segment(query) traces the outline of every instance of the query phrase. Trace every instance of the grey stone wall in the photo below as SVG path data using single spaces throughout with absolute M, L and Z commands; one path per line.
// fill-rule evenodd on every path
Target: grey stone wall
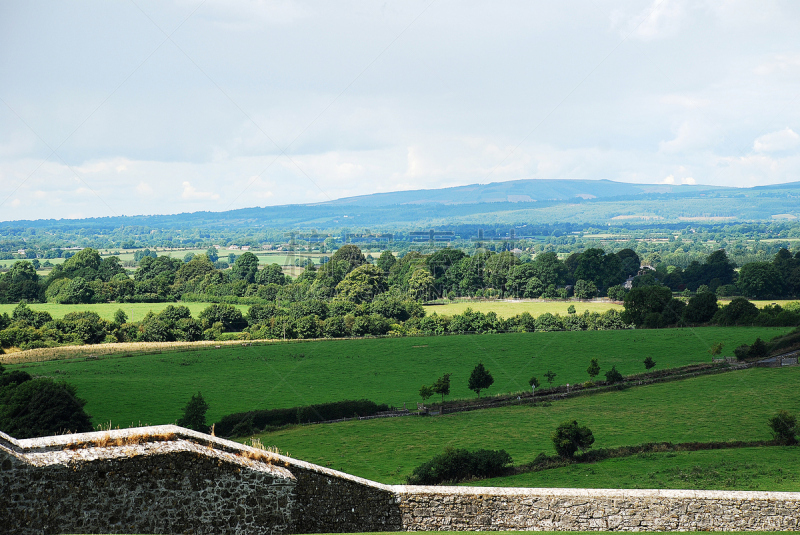
M 397 487 L 404 529 L 412 531 L 459 530 L 536 530 L 579 531 L 607 530 L 622 531 L 751 531 L 796 531 L 800 514 L 800 493 L 736 492 L 669 490 L 530 489 L 462 487 Z
M 387 486 L 272 453 L 172 426 L 155 427 L 42 438 L 17 441 L 0 432 L 0 532 L 18 534 L 65 533 L 128 533 L 267 534 L 377 531 L 470 530 L 617 530 L 621 531 L 750 530 L 799 530 L 800 493 L 686 491 Z

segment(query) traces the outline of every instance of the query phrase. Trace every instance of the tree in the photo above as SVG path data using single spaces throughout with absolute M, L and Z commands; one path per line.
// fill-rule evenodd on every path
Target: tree
M 114 321 L 117 325 L 121 325 L 125 323 L 127 323 L 128 317 L 126 313 L 121 309 L 118 309 L 114 314 Z
M 574 288 L 574 296 L 579 299 L 590 299 L 597 296 L 598 292 L 596 285 L 591 281 L 587 281 L 582 279 L 577 281 L 576 282 Z
M 480 391 L 488 388 L 493 384 L 494 380 L 490 373 L 480 361 L 479 363 L 473 370 L 469 378 L 468 385 L 469 389 L 477 393 L 478 397 L 480 397 Z
M 622 375 L 619 371 L 617 371 L 614 365 L 610 370 L 605 373 L 606 381 L 607 383 L 612 384 L 620 382 L 624 379 Z
M 539 379 L 534 376 L 529 379 L 528 384 L 533 388 L 538 388 L 540 384 Z
M 209 406 L 199 391 L 195 396 L 194 394 L 184 408 L 184 415 L 177 421 L 177 425 L 186 428 L 201 432 L 207 432 L 208 428 L 206 424 L 205 416 Z
M 768 352 L 766 345 L 758 336 L 750 347 L 748 355 L 748 358 L 752 359 L 756 359 L 763 358 L 767 356 Z
M 600 367 L 597 358 L 592 358 L 589 367 L 587 368 L 587 372 L 593 382 L 595 377 L 600 373 Z
M 758 299 L 763 298 L 780 296 L 784 293 L 783 282 L 781 273 L 772 262 L 752 262 L 743 265 L 739 272 L 739 278 L 737 284 L 742 292 L 745 296 Z
M 445 396 L 450 394 L 450 380 L 451 374 L 447 373 L 441 377 L 433 384 L 431 388 L 433 392 L 442 396 L 442 404 L 443 404 Z
M 792 445 L 797 443 L 796 435 L 798 431 L 797 426 L 797 421 L 796 417 L 785 410 L 780 410 L 776 415 L 769 419 L 768 423 L 773 435 L 775 441 L 781 444 L 788 445 Z
M 558 426 L 552 436 L 554 447 L 558 455 L 565 458 L 572 458 L 577 450 L 585 451 L 591 447 L 595 440 L 591 430 L 585 426 L 580 426 L 576 420 L 571 421 L 566 421 Z
M 388 276 L 389 272 L 392 267 L 397 261 L 391 250 L 384 250 L 375 264 Z
M 548 372 L 544 374 L 544 376 L 548 382 L 551 387 L 554 380 L 557 374 L 550 370 L 548 370 Z
M 708 351 L 711 356 L 712 354 L 712 357 L 720 355 L 724 346 L 724 342 L 720 342 L 713 344 L 711 348 Z
M 422 385 L 419 391 L 419 394 L 423 400 L 423 403 L 428 399 L 434 394 L 434 392 L 431 388 L 426 385 Z
M 91 418 L 84 410 L 86 401 L 77 397 L 75 387 L 65 383 L 56 383 L 52 378 L 39 378 L 33 379 L 27 373 L 15 371 L 0 376 L 0 429 L 17 438 L 28 438 L 68 432 L 92 432 Z
M 257 256 L 248 251 L 237 257 L 232 266 L 232 278 L 235 280 L 243 280 L 250 284 L 255 283 L 259 260 Z
M 650 370 L 651 368 L 655 367 L 656 363 L 652 358 L 653 357 L 649 356 L 645 358 L 644 363 L 646 370 Z
M 717 298 L 715 294 L 708 292 L 700 293 L 690 298 L 683 312 L 683 319 L 688 323 L 693 323 L 697 324 L 706 323 L 711 320 L 718 310 Z
M 424 301 L 429 299 L 434 289 L 434 278 L 426 268 L 420 267 L 414 271 L 409 280 L 409 293 L 414 299 Z
M 376 296 L 384 292 L 388 289 L 388 284 L 382 270 L 379 267 L 368 264 L 364 264 L 354 269 L 336 286 L 336 290 L 340 299 L 344 299 L 358 304 L 370 301 Z
M 217 262 L 219 258 L 218 252 L 216 248 L 212 246 L 208 248 L 205 254 L 212 263 Z

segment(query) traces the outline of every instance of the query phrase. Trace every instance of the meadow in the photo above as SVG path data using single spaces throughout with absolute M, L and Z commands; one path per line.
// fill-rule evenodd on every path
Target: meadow
M 294 457 L 385 483 L 401 483 L 414 468 L 449 447 L 473 449 L 505 449 L 518 465 L 530 462 L 540 453 L 554 454 L 551 435 L 560 422 L 576 420 L 593 430 L 596 448 L 667 441 L 671 442 L 755 440 L 767 440 L 772 438 L 766 421 L 781 408 L 796 413 L 800 405 L 800 390 L 794 387 L 800 379 L 800 367 L 778 369 L 756 368 L 568 399 L 550 404 L 520 405 L 439 416 L 380 419 L 293 427 L 259 435 L 264 444 L 276 447 Z M 800 447 L 780 457 L 764 458 L 762 470 L 777 477 L 774 469 L 797 463 Z M 558 480 L 556 472 L 550 470 L 531 477 L 531 484 L 539 485 L 553 474 L 552 486 L 586 486 L 568 474 Z M 640 470 L 635 482 L 655 470 L 669 470 L 670 463 L 653 462 L 641 469 L 629 463 L 628 468 Z M 598 472 L 596 485 L 614 487 L 621 476 L 604 483 L 604 461 L 591 466 Z M 660 475 L 648 486 L 655 487 L 659 480 L 672 485 L 667 475 Z M 799 491 L 800 486 L 787 479 L 783 488 Z M 523 478 L 510 484 L 525 484 Z M 727 453 L 717 450 L 721 460 Z M 578 473 L 586 468 L 570 467 Z
M 129 356 L 123 353 L 90 360 L 76 359 L 8 365 L 8 370 L 24 369 L 33 375 L 51 376 L 77 386 L 78 395 L 88 401 L 86 409 L 95 424 L 111 422 L 122 427 L 137 423 L 160 424 L 175 422 L 189 398 L 200 390 L 210 406 L 208 417 L 209 423 L 233 412 L 298 406 L 349 399 L 369 399 L 376 402 L 415 409 L 421 384 L 431 385 L 443 373 L 451 373 L 451 399 L 476 397 L 466 386 L 470 372 L 480 360 L 494 376 L 495 384 L 482 395 L 529 391 L 528 379 L 535 374 L 545 386 L 544 373 L 551 369 L 556 375 L 554 385 L 588 381 L 586 370 L 591 358 L 598 358 L 602 374 L 614 364 L 624 376 L 644 372 L 643 358 L 651 356 L 659 369 L 711 361 L 707 350 L 715 343 L 724 342 L 726 355 L 739 345 L 789 332 L 790 328 L 705 328 L 683 329 L 522 333 L 282 342 Z
M 685 489 L 775 491 L 797 492 L 800 488 L 800 448 L 785 446 L 781 447 L 760 447 L 684 452 L 646 453 L 627 458 L 609 459 L 597 463 L 577 464 L 559 468 L 467 483 L 474 486 L 497 486 L 547 488 L 566 488 Z
M 128 321 L 134 322 L 143 319 L 148 312 L 158 313 L 169 305 L 180 305 L 188 307 L 193 317 L 197 318 L 200 313 L 212 303 L 188 302 L 164 303 L 111 303 L 77 304 L 35 303 L 29 305 L 30 309 L 49 312 L 53 318 L 60 318 L 71 312 L 93 311 L 106 320 L 112 320 L 116 311 L 121 309 L 128 315 Z M 5 313 L 11 315 L 18 304 L 0 304 L 0 314 Z M 250 305 L 233 305 L 244 313 L 246 313 Z
M 574 305 L 578 314 L 586 310 L 593 312 L 603 312 L 610 309 L 624 310 L 623 305 L 618 303 L 606 300 L 591 301 L 537 300 L 456 300 L 441 304 L 424 306 L 427 314 L 451 315 L 463 313 L 467 308 L 484 313 L 495 312 L 499 317 L 508 318 L 526 312 L 536 317 L 544 313 L 567 315 L 569 306 Z M 783 305 L 797 300 L 752 300 L 754 304 L 760 308 L 773 303 Z M 720 304 L 727 304 L 731 299 L 719 299 Z
M 579 314 L 585 310 L 592 312 L 604 312 L 613 308 L 621 311 L 625 308 L 620 304 L 609 301 L 567 301 L 561 300 L 557 301 L 535 300 L 466 300 L 449 302 L 445 304 L 424 306 L 427 314 L 451 315 L 463 313 L 467 308 L 484 313 L 495 312 L 499 317 L 508 318 L 527 312 L 536 317 L 544 313 L 559 314 L 563 316 L 567 315 L 569 306 L 574 306 Z

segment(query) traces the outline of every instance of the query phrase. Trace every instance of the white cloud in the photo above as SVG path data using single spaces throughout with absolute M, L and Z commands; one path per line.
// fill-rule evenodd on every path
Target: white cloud
M 612 16 L 612 22 L 619 27 L 620 33 L 624 36 L 630 36 L 630 38 L 648 41 L 670 37 L 679 31 L 686 16 L 686 7 L 683 0 L 653 0 L 648 7 L 634 15 L 620 11 L 615 12 Z
M 217 194 L 212 192 L 207 192 L 199 191 L 191 185 L 187 180 L 182 183 L 183 189 L 181 197 L 187 200 L 217 200 L 221 197 Z
M 140 195 L 149 196 L 153 194 L 153 189 L 148 183 L 144 182 L 138 182 L 140 183 L 136 186 L 136 190 Z
M 760 153 L 765 153 L 789 151 L 800 147 L 800 136 L 787 126 L 782 130 L 766 134 L 761 136 L 756 139 L 753 146 L 753 150 Z

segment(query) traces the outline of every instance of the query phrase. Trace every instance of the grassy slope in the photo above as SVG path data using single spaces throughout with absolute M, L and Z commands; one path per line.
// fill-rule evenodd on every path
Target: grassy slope
M 468 485 L 487 486 L 608 488 L 650 488 L 736 490 L 788 491 L 797 492 L 800 488 L 800 447 L 761 447 L 711 451 L 642 454 L 630 458 L 612 459 L 597 463 L 573 465 L 562 468 L 474 482 Z
M 59 318 L 70 312 L 87 311 L 93 311 L 99 314 L 103 319 L 112 320 L 115 312 L 121 308 L 127 314 L 129 321 L 139 321 L 150 311 L 157 313 L 170 304 L 187 306 L 190 310 L 193 317 L 197 318 L 200 313 L 212 303 L 184 303 L 110 303 L 88 304 L 69 304 L 37 303 L 29 305 L 31 309 L 49 312 L 55 318 Z M 5 313 L 12 314 L 16 304 L 0 304 L 0 314 Z M 250 305 L 233 305 L 245 314 Z
M 450 315 L 462 313 L 468 308 L 485 313 L 494 312 L 501 317 L 508 318 L 526 312 L 535 317 L 546 312 L 563 315 L 567 315 L 567 310 L 570 305 L 574 305 L 578 313 L 588 310 L 592 312 L 603 312 L 612 308 L 622 311 L 624 306 L 605 301 L 591 302 L 549 301 L 528 300 L 512 301 L 488 300 L 490 301 L 462 301 L 439 305 L 425 306 L 427 314 L 436 313 L 440 315 Z
M 263 443 L 275 446 L 295 457 L 386 483 L 399 483 L 415 467 L 443 451 L 445 447 L 506 449 L 518 464 L 532 461 L 539 452 L 552 453 L 551 433 L 560 422 L 576 419 L 591 428 L 596 439 L 595 447 L 611 447 L 657 441 L 685 442 L 698 441 L 760 440 L 771 438 L 766 420 L 781 408 L 797 413 L 800 408 L 800 368 L 769 369 L 757 368 L 737 372 L 696 378 L 565 400 L 548 406 L 518 406 L 425 418 L 413 417 L 350 422 L 299 427 L 262 435 Z
M 696 329 L 525 333 L 298 342 L 147 355 L 103 357 L 95 361 L 70 360 L 7 366 L 12 370 L 24 366 L 30 374 L 55 376 L 77 386 L 79 395 L 89 401 L 86 408 L 96 423 L 111 421 L 122 426 L 140 422 L 154 424 L 171 423 L 182 414 L 182 409 L 192 394 L 201 391 L 211 407 L 207 418 L 212 422 L 229 413 L 264 408 L 289 407 L 337 400 L 365 398 L 398 406 L 416 407 L 420 385 L 432 383 L 442 373 L 452 373 L 450 398 L 475 398 L 466 386 L 471 369 L 481 360 L 492 373 L 496 382 L 486 393 L 491 394 L 528 390 L 528 378 L 553 370 L 557 375 L 554 385 L 587 381 L 586 369 L 592 356 L 598 358 L 603 372 L 614 365 L 625 375 L 644 371 L 643 358 L 653 356 L 659 369 L 709 361 L 708 347 L 721 340 L 730 348 L 753 341 L 758 335 L 767 340 L 789 328 L 700 328 Z

